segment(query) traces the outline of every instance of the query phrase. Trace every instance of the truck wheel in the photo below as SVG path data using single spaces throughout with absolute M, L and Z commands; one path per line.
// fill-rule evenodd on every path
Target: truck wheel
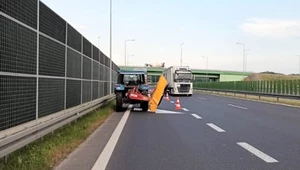
M 117 94 L 116 92 L 116 112 L 119 112 L 123 110 L 122 103 L 123 105 L 122 98 L 123 98 L 122 93 L 118 92 Z
M 148 112 L 149 105 L 148 107 L 148 102 L 142 102 L 141 105 L 142 111 L 146 112 L 147 110 Z

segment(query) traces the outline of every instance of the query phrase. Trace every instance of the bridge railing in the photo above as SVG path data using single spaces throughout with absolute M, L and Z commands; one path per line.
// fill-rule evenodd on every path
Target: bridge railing
M 216 91 L 229 92 L 240 93 L 251 94 L 255 94 L 269 96 L 274 96 L 292 98 L 300 98 L 300 80 L 271 80 L 269 81 L 242 81 L 222 82 L 194 83 L 194 89 L 199 90 L 205 90 Z

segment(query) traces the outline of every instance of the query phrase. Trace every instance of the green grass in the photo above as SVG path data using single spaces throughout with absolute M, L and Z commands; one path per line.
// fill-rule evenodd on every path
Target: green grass
M 300 76 L 289 75 L 273 74 L 257 73 L 257 74 L 250 76 L 251 81 L 255 81 L 262 80 L 262 81 L 267 80 L 295 80 L 300 79 Z
M 75 149 L 96 129 L 108 118 L 113 111 L 115 105 L 115 101 L 111 101 L 108 105 L 98 109 L 78 119 L 76 123 L 72 123 L 65 126 L 61 128 L 56 130 L 53 134 L 49 134 L 44 136 L 43 140 L 38 140 L 28 145 L 9 155 L 7 162 L 5 164 L 4 157 L 0 161 L 0 170 L 47 170 L 51 169 L 65 159 L 67 155 L 71 153 Z

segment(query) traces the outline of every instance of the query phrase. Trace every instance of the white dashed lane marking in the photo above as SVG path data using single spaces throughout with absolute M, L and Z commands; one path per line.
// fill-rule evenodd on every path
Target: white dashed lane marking
M 186 111 L 190 111 L 188 109 L 184 108 L 182 108 L 182 110 Z
M 227 132 L 224 130 L 212 123 L 207 123 L 208 127 L 209 125 L 210 127 L 218 132 Z
M 229 106 L 242 109 L 247 110 L 248 108 L 236 105 L 230 104 L 228 104 Z
M 264 153 L 257 149 L 245 142 L 237 142 L 238 146 L 239 145 L 251 153 L 255 155 L 261 159 L 268 163 L 274 163 L 278 162 L 277 160 Z
M 198 116 L 200 115 L 194 114 L 190 114 L 193 116 L 197 119 L 202 119 L 202 117 Z

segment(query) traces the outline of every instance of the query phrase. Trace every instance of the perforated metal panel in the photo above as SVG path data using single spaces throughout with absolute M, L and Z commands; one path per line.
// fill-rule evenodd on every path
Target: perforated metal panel
M 93 100 L 97 99 L 98 97 L 99 83 L 94 81 L 92 85 L 93 86 L 92 97 Z
M 90 42 L 84 37 L 83 38 L 83 54 L 84 54 L 89 57 L 91 58 L 91 53 L 92 55 L 91 49 L 92 47 Z
M 106 61 L 107 59 L 107 58 L 104 54 L 103 57 L 103 65 L 106 66 L 106 62 L 108 61 Z
M 99 80 L 100 78 L 99 71 L 100 73 L 99 66 L 99 62 L 98 64 L 95 60 L 93 63 L 93 80 Z
M 100 97 L 103 97 L 104 95 L 104 82 L 100 82 L 99 85 Z
M 108 68 L 109 67 L 109 63 L 108 65 L 109 61 L 109 59 L 106 55 L 105 60 L 105 64 Z
M 59 76 L 64 77 L 65 75 L 65 46 L 64 46 L 45 37 L 41 35 L 40 34 L 39 47 L 39 74 L 42 75 L 55 76 Z
M 35 29 L 37 28 L 37 1 L 35 0 L 0 0 L 0 11 L 12 17 L 29 26 Z
M 81 78 L 81 54 L 78 53 L 73 50 L 68 48 L 67 53 L 67 77 L 80 78 Z
M 55 113 L 64 109 L 64 93 L 65 89 L 64 87 L 65 83 L 65 79 L 52 79 L 40 78 L 39 81 L 39 91 L 38 110 L 39 108 L 38 116 L 41 117 L 51 114 Z
M 83 95 L 82 98 L 82 102 L 85 103 L 91 101 L 91 81 L 83 81 L 82 86 L 83 93 L 81 94 Z
M 78 105 L 81 103 L 81 81 L 79 80 L 67 80 L 67 84 L 66 101 L 66 108 L 70 108 Z
M 89 58 L 83 57 L 83 79 L 91 79 L 91 75 L 92 77 L 91 72 L 91 68 L 92 70 L 91 65 L 91 60 Z
M 105 65 L 104 64 L 104 55 L 100 50 L 100 59 L 99 59 L 101 64 Z
M 108 68 L 106 67 L 104 67 L 104 80 L 107 81 L 108 81 L 109 73 Z
M 104 66 L 100 64 L 99 66 L 100 68 L 99 67 L 100 73 L 99 71 L 100 75 L 100 81 L 103 81 L 104 79 Z
M 0 71 L 6 72 L 23 73 L 32 74 L 36 74 L 36 70 L 37 46 L 36 41 L 37 43 L 37 37 L 36 32 L 30 30 L 0 15 L 0 24 L 1 22 L 0 31 L 0 53 L 1 51 L 0 60 Z
M 93 59 L 99 62 L 100 61 L 99 58 L 99 49 L 95 46 L 93 46 Z
M 109 66 L 109 59 L 97 47 L 92 44 L 77 31 L 64 20 L 44 4 L 35 0 L 0 0 L 0 9 L 1 13 L 0 18 L 0 77 L 0 130 L 2 130 L 34 120 L 38 118 L 58 112 L 64 109 L 65 105 L 67 109 L 98 98 L 108 95 L 109 90 L 109 69 L 103 66 Z M 39 10 L 39 27 L 40 35 L 38 38 L 37 25 L 37 20 Z M 118 66 L 112 63 L 113 69 Z M 66 54 L 66 38 L 68 49 Z M 36 105 L 38 101 L 38 110 L 36 110 Z M 37 75 L 37 68 L 39 68 L 39 74 Z M 37 59 L 39 59 L 39 65 L 37 65 Z M 39 81 L 37 87 L 37 76 Z M 99 61 L 104 65 L 100 66 Z M 99 82 L 99 80 L 105 81 L 107 82 Z M 64 78 L 67 73 L 67 79 Z M 36 8 L 40 5 L 40 9 Z M 14 76 L 6 76 L 10 74 Z M 85 81 L 93 79 L 93 81 Z
M 109 69 L 110 65 L 110 59 L 111 58 L 107 57 L 107 66 Z
M 101 87 L 101 82 L 98 82 L 98 98 L 101 98 L 101 90 L 100 87 L 101 89 L 100 85 Z
M 67 34 L 68 32 L 67 39 L 67 45 L 71 47 L 79 52 L 81 52 L 81 46 L 82 42 L 81 41 L 81 37 L 82 37 L 80 33 L 70 25 L 68 23 L 68 30 Z
M 0 130 L 3 130 L 35 119 L 36 115 L 36 78 L 20 77 L 6 76 L 0 75 Z
M 107 89 L 108 85 L 108 82 L 104 82 L 104 96 L 108 95 L 108 87 Z
M 66 23 L 62 18 L 41 2 L 40 3 L 40 21 L 39 19 L 40 27 L 40 32 L 46 34 L 59 41 L 65 43 L 66 29 Z

